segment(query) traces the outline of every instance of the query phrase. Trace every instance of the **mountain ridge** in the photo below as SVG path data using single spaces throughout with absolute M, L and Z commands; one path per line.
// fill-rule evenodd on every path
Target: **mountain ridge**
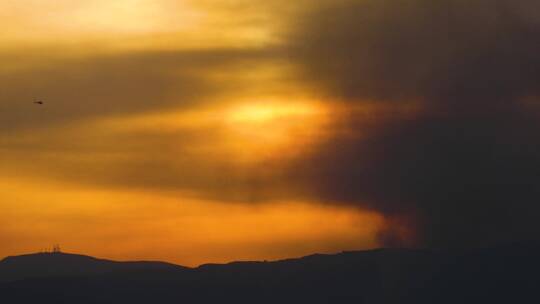
M 182 270 L 188 268 L 182 266 L 160 261 L 116 261 L 92 257 L 87 255 L 58 252 L 53 252 L 49 253 L 40 253 L 26 254 L 14 256 L 8 256 L 0 260 L 0 282 L 17 281 L 15 280 L 47 277 L 91 275 L 102 274 L 119 271 L 149 270 L 156 269 L 169 269 Z
M 233 262 L 226 264 L 204 264 L 192 269 L 172 264 L 144 265 L 95 259 L 87 256 L 75 255 L 75 259 L 103 262 L 107 265 L 125 265 L 120 267 L 87 274 L 77 272 L 58 276 L 42 276 L 0 283 L 0 295 L 14 303 L 148 303 L 291 303 L 365 303 L 370 304 L 417 303 L 531 303 L 540 298 L 537 286 L 540 286 L 540 242 L 528 242 L 503 245 L 491 248 L 460 250 L 379 249 L 363 251 L 344 252 L 337 254 L 316 254 L 299 258 L 265 262 L 256 261 Z M 68 254 L 55 257 L 70 258 Z M 0 261 L 0 276 L 3 269 Z

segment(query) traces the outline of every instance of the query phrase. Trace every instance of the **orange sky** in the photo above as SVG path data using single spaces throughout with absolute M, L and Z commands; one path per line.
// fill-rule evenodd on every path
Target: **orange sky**
M 279 179 L 279 169 L 295 159 L 302 157 L 333 132 L 341 108 L 328 102 L 296 77 L 288 61 L 279 56 L 286 23 L 311 2 L 301 0 L 293 4 L 279 0 L 256 4 L 251 1 L 188 0 L 56 1 L 18 0 L 0 2 L 0 22 L 5 30 L 0 37 L 1 84 L 0 143 L 0 256 L 39 251 L 59 242 L 66 251 L 122 260 L 137 259 L 166 260 L 186 265 L 237 260 L 276 259 L 322 252 L 336 252 L 377 246 L 376 235 L 384 225 L 382 217 L 375 213 L 326 202 L 286 196 L 289 181 Z M 45 105 L 41 107 L 32 105 L 33 98 L 44 99 Z M 258 185 L 267 180 L 273 181 L 269 187 Z
M 373 234 L 382 221 L 376 214 L 356 212 L 352 210 L 293 202 L 276 203 L 253 206 L 223 202 L 204 201 L 177 194 L 148 193 L 137 191 L 119 191 L 87 189 L 64 185 L 49 185 L 26 183 L 18 185 L 8 181 L 2 181 L 3 193 L 1 199 L 12 204 L 2 204 L 0 236 L 3 254 L 30 252 L 46 249 L 49 244 L 60 243 L 66 251 L 82 253 L 121 260 L 144 259 L 165 260 L 193 266 L 208 262 L 225 262 L 233 260 L 276 259 L 292 256 L 300 256 L 312 252 L 331 252 L 374 245 Z

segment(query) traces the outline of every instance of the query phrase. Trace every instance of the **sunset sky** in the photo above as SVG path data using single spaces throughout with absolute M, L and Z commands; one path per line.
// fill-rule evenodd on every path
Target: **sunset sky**
M 0 213 L 0 257 L 43 250 L 59 243 L 65 251 L 121 260 L 163 260 L 191 266 L 209 262 L 274 259 L 383 246 L 458 246 L 537 237 L 540 229 L 535 218 L 540 192 L 540 138 L 530 130 L 539 130 L 540 62 L 540 6 L 533 0 L 383 0 L 114 0 L 5 0 L 0 2 Z

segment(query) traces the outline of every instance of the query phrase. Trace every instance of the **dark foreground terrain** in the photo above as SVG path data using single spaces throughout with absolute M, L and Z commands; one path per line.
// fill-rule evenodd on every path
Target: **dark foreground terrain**
M 0 261 L 0 303 L 224 303 L 453 303 L 540 303 L 540 242 L 529 242 L 486 249 L 455 251 L 441 251 L 386 249 L 358 252 L 347 252 L 335 255 L 315 255 L 302 258 L 272 262 L 240 262 L 223 265 L 204 265 L 197 268 L 189 268 L 165 263 L 145 262 L 116 262 L 96 259 L 86 256 L 57 253 L 49 253 L 10 257 Z

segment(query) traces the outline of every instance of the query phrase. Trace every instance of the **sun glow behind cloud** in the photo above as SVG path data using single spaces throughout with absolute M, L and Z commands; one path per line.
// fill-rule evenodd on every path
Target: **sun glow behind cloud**
M 282 100 L 269 98 L 258 101 L 246 101 L 232 102 L 216 105 L 197 107 L 187 110 L 169 111 L 165 113 L 152 113 L 141 115 L 109 118 L 95 122 L 98 128 L 109 128 L 113 133 L 115 129 L 120 132 L 138 132 L 151 131 L 172 132 L 184 130 L 198 131 L 203 142 L 199 146 L 195 144 L 191 147 L 193 151 L 201 152 L 206 148 L 225 153 L 237 161 L 250 163 L 267 160 L 270 158 L 285 159 L 306 151 L 309 147 L 325 137 L 325 128 L 330 122 L 330 109 L 318 102 L 298 99 Z
M 301 102 L 290 100 L 288 101 L 270 101 L 252 102 L 232 106 L 226 115 L 226 123 L 230 133 L 229 141 L 234 143 L 240 157 L 244 159 L 252 159 L 272 157 L 284 158 L 294 156 L 306 151 L 311 145 L 324 137 L 324 127 L 328 122 L 328 109 L 315 102 Z

